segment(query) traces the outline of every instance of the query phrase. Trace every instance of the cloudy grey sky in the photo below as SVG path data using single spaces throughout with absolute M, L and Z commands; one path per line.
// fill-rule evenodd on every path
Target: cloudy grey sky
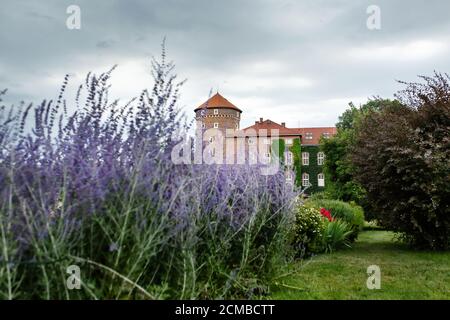
M 332 126 L 350 101 L 360 104 L 375 95 L 390 97 L 402 87 L 395 80 L 415 81 L 418 74 L 429 74 L 435 71 L 450 72 L 450 1 L 444 0 L 385 1 L 375 0 L 220 0 L 108 0 L 71 1 L 59 0 L 0 0 L 0 88 L 9 88 L 8 101 L 38 101 L 45 97 L 55 97 L 65 73 L 72 74 L 71 87 L 80 83 L 88 71 L 101 72 L 116 64 L 120 65 L 113 76 L 113 95 L 124 100 L 136 95 L 143 89 L 150 86 L 149 61 L 150 56 L 159 54 L 161 40 L 166 36 L 169 58 L 175 61 L 179 78 L 187 78 L 180 101 L 187 115 L 192 117 L 194 108 L 207 99 L 210 89 L 217 90 L 244 111 L 241 126 L 249 125 L 261 117 L 285 123 L 289 126 Z M 66 8 L 74 3 L 81 8 L 81 30 L 69 30 L 66 26 Z M 374 4 L 381 8 L 381 30 L 370 30 L 366 27 L 367 7 Z

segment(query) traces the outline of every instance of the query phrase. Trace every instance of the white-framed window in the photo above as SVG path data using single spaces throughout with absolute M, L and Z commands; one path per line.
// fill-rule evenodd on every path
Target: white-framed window
M 287 139 L 285 139 L 285 144 L 290 145 L 293 143 L 293 139 L 289 138 Z
M 213 113 L 214 111 L 214 115 L 218 115 L 219 114 L 219 110 L 218 109 L 214 109 Z
M 286 174 L 286 181 L 292 181 L 293 179 L 293 175 L 291 171 L 287 171 Z
M 324 163 L 325 156 L 323 152 L 318 152 L 317 155 L 317 164 L 319 165 L 323 165 Z
M 219 128 L 219 123 L 215 122 L 214 124 L 213 122 L 213 127 L 215 128 Z
M 330 133 L 329 132 L 325 132 L 322 134 L 325 139 L 328 139 L 330 137 Z
M 319 173 L 317 177 L 318 179 L 318 186 L 320 187 L 324 187 L 325 185 L 325 180 L 324 175 L 323 173 Z
M 313 133 L 311 132 L 306 132 L 305 135 L 305 139 L 308 140 L 312 140 L 313 138 Z
M 248 144 L 250 145 L 254 144 L 255 140 L 254 139 L 249 137 L 248 140 Z
M 303 173 L 302 176 L 302 186 L 306 187 L 309 186 L 310 186 L 309 178 L 309 174 L 307 173 Z
M 287 151 L 285 155 L 286 160 L 286 164 L 288 165 L 292 165 L 293 163 L 293 153 L 289 151 Z
M 309 153 L 307 152 L 303 152 L 302 155 L 302 165 L 309 165 Z
M 268 145 L 270 145 L 271 144 L 271 140 L 268 138 L 264 138 L 263 140 L 263 144 Z
M 241 116 L 240 115 L 239 111 L 237 111 L 236 114 L 237 117 Z

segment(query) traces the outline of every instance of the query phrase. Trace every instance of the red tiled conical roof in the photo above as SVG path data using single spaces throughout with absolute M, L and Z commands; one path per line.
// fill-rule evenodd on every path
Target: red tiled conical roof
M 223 108 L 232 109 L 241 112 L 243 111 L 241 110 L 234 105 L 225 98 L 218 93 L 215 94 L 215 95 L 210 98 L 205 102 L 195 109 L 194 112 L 206 107 L 208 109 L 216 109 Z

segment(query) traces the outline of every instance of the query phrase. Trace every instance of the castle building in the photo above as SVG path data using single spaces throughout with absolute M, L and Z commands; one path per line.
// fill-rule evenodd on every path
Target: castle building
M 282 156 L 284 160 L 286 181 L 294 183 L 299 186 L 308 187 L 307 194 L 323 190 L 325 186 L 325 176 L 323 170 L 325 155 L 319 148 L 321 137 L 328 138 L 336 134 L 336 127 L 288 128 L 284 121 L 280 124 L 268 119 L 261 118 L 253 125 L 246 128 L 240 129 L 241 110 L 221 95 L 217 93 L 195 109 L 197 127 L 205 130 L 213 129 L 220 133 L 225 140 L 227 146 L 232 145 L 235 151 L 236 137 L 245 137 L 245 147 L 256 146 L 266 146 L 264 150 L 258 150 L 271 158 L 271 147 L 276 139 L 278 145 L 284 146 L 284 152 Z M 213 141 L 215 137 L 209 137 L 209 142 Z M 271 133 L 277 132 L 276 137 Z

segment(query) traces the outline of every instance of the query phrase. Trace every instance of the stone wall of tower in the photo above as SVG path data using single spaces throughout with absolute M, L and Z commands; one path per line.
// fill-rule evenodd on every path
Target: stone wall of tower
M 201 113 L 202 110 L 198 110 L 196 113 L 196 118 L 197 124 L 200 124 L 202 120 L 205 126 L 204 129 L 209 129 L 214 127 L 214 123 L 218 123 L 219 129 L 224 131 L 226 129 L 239 129 L 240 121 L 240 112 L 232 109 L 220 108 L 215 109 L 206 109 L 205 115 L 202 118 Z M 214 114 L 214 110 L 217 110 L 217 114 Z

